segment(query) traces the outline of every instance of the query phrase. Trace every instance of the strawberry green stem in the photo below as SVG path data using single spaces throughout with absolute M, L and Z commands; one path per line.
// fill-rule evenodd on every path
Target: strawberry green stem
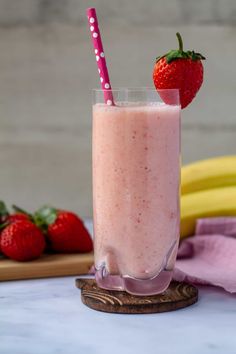
M 172 50 L 162 56 L 160 56 L 156 58 L 156 62 L 157 62 L 163 58 L 165 57 L 167 63 L 169 64 L 173 61 L 181 59 L 188 59 L 193 61 L 204 60 L 205 58 L 204 56 L 199 53 L 196 53 L 196 52 L 192 50 L 184 51 L 183 48 L 183 41 L 181 36 L 179 32 L 177 32 L 176 35 L 178 40 L 179 46 L 179 48 L 175 50 Z
M 181 36 L 179 32 L 177 32 L 176 35 L 178 40 L 179 46 L 179 51 L 182 52 L 183 52 L 183 41 Z

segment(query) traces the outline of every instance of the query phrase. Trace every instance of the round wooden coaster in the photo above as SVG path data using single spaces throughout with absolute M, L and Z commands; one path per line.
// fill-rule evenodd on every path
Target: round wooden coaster
M 105 312 L 116 313 L 138 314 L 151 313 L 157 313 L 175 310 L 189 306 L 197 302 L 198 298 L 198 290 L 193 285 L 181 282 L 172 281 L 168 289 L 164 293 L 152 296 L 135 296 L 122 291 L 115 291 L 105 290 L 98 287 L 94 279 L 78 278 L 80 279 L 76 279 L 76 286 L 81 289 L 81 294 L 82 302 L 89 307 L 96 310 Z

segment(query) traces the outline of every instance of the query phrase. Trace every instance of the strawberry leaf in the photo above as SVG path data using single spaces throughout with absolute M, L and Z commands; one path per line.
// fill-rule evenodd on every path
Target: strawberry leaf
M 195 51 L 187 51 L 186 53 L 188 54 L 189 58 L 190 58 L 194 61 L 199 60 L 204 60 L 206 59 L 202 54 L 194 52 Z
M 171 63 L 173 61 L 177 59 L 186 59 L 190 57 L 188 55 L 187 52 L 185 52 L 178 50 L 172 50 L 166 55 L 166 59 L 167 63 Z
M 9 214 L 9 213 L 5 204 L 3 201 L 0 201 L 0 223 L 4 222 Z
M 32 218 L 32 215 L 23 209 L 15 205 L 12 205 L 12 209 L 17 213 L 23 214 L 29 216 L 29 218 Z
M 44 206 L 34 213 L 34 218 L 36 225 L 44 229 L 47 229 L 48 226 L 54 223 L 57 217 L 57 209 L 54 208 L 49 206 Z
M 171 50 L 171 51 L 163 55 L 156 58 L 156 62 L 157 62 L 164 57 L 165 57 L 168 64 L 175 60 L 180 59 L 190 59 L 194 61 L 201 60 L 205 60 L 205 58 L 202 54 L 194 52 L 193 49 L 191 52 L 190 50 L 186 51 L 183 50 L 183 43 L 181 35 L 178 33 L 176 33 L 177 39 L 178 37 L 179 49 L 175 50 Z

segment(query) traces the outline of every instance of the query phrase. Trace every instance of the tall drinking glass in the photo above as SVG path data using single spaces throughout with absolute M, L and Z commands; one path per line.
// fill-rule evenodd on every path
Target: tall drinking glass
M 167 288 L 171 280 L 177 252 L 179 237 L 180 213 L 179 203 L 180 177 L 180 110 L 178 90 L 161 90 L 157 93 L 154 89 L 141 88 L 112 90 L 115 105 L 104 105 L 103 90 L 94 90 L 93 121 L 93 198 L 96 280 L 99 286 L 106 289 L 123 290 L 136 295 L 150 295 L 162 292 Z M 168 104 L 163 103 L 162 96 Z

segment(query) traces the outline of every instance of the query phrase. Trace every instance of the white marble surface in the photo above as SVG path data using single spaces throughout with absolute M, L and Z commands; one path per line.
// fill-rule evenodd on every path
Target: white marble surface
M 146 315 L 127 315 L 107 314 L 91 310 L 82 304 L 80 297 L 80 292 L 75 286 L 75 277 L 6 282 L 0 284 L 0 354 L 7 354 L 101 354 L 132 353 L 165 354 L 192 353 L 190 354 L 224 353 L 231 354 L 236 353 L 236 338 L 235 334 L 236 312 L 236 296 L 230 295 L 223 291 L 212 287 L 200 287 L 200 293 L 199 302 L 191 307 L 169 313 Z

